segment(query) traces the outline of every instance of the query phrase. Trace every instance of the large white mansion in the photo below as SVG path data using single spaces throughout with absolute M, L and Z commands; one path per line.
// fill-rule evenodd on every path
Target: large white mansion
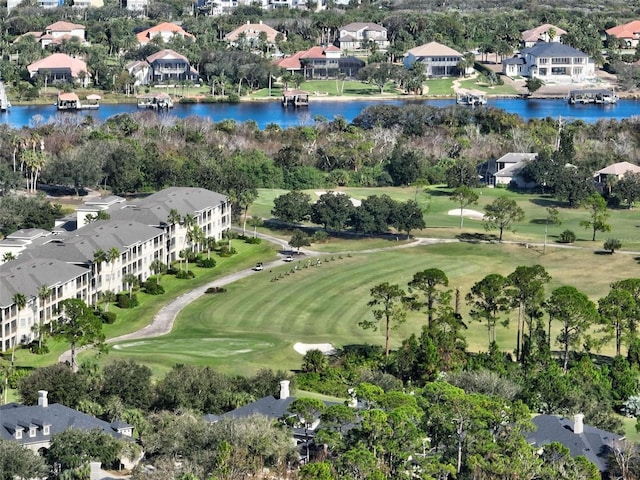
M 75 229 L 56 229 L 52 232 L 38 229 L 20 230 L 0 241 L 0 259 L 7 253 L 16 258 L 0 265 L 0 351 L 6 351 L 19 344 L 31 341 L 34 336 L 32 328 L 35 323 L 48 323 L 54 318 L 59 301 L 71 298 L 79 298 L 90 304 L 95 304 L 101 292 L 108 290 L 116 292 L 123 290 L 123 277 L 133 273 L 141 282 L 152 276 L 151 265 L 156 259 L 167 265 L 177 259 L 181 250 L 185 248 L 187 229 L 183 222 L 170 221 L 171 213 L 193 217 L 193 224 L 198 226 L 207 238 L 221 239 L 231 222 L 231 206 L 226 196 L 202 188 L 172 187 L 132 202 L 116 196 L 105 197 L 87 202 L 77 212 L 73 222 Z M 117 250 L 119 255 L 111 261 L 96 262 L 94 256 L 97 251 L 107 252 Z M 110 219 L 87 222 L 87 215 L 94 216 L 101 211 L 108 213 Z M 15 293 L 26 296 L 26 306 L 19 311 L 14 300 Z

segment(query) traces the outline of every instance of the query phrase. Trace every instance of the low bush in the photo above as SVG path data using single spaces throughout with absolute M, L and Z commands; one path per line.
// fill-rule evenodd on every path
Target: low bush
M 176 268 L 172 266 L 167 269 L 166 273 L 170 275 L 175 275 L 178 273 L 178 269 L 176 269 Z
M 311 238 L 312 242 L 315 243 L 322 243 L 328 240 L 328 234 L 326 231 L 322 230 L 318 230 L 316 231 L 315 231 Z
M 124 309 L 128 309 L 136 307 L 139 303 L 136 294 L 132 294 L 130 298 L 128 291 L 117 294 L 116 305 L 120 308 Z
M 219 257 L 229 257 L 233 255 L 238 254 L 237 253 L 236 249 L 232 247 L 230 250 L 228 246 L 222 246 L 218 252 Z
M 197 264 L 199 267 L 204 268 L 213 268 L 217 265 L 215 259 L 210 258 L 206 258 L 204 259 L 200 259 Z
M 152 295 L 159 295 L 165 293 L 165 288 L 154 280 L 149 279 L 142 284 L 142 288 L 145 293 Z
M 240 101 L 240 96 L 234 93 L 230 94 L 229 94 L 227 98 L 228 103 L 235 104 L 239 103 Z
M 8 380 L 8 384 L 10 388 L 14 389 L 18 389 L 18 384 L 20 379 L 28 377 L 32 371 L 29 369 L 19 368 L 9 375 Z
M 38 355 L 41 355 L 48 354 L 50 351 L 49 347 L 44 343 L 43 342 L 40 346 L 37 340 L 35 340 L 29 345 L 29 349 L 31 353 Z
M 245 243 L 250 244 L 260 244 L 262 241 L 262 239 L 257 237 L 248 237 L 245 239 Z
M 565 243 L 567 244 L 574 243 L 576 239 L 576 236 L 574 232 L 570 230 L 565 230 L 559 235 L 558 242 L 561 243 Z
M 222 293 L 226 293 L 227 291 L 227 289 L 223 287 L 210 287 L 206 289 L 205 293 L 210 294 Z
M 191 97 L 184 97 L 186 98 L 181 98 L 179 101 L 180 104 L 194 104 L 198 103 L 198 99 Z
M 195 273 L 194 272 L 190 270 L 189 271 L 183 270 L 179 270 L 174 276 L 178 279 L 191 279 L 195 277 Z
M 110 312 L 102 311 L 104 312 L 100 312 L 100 317 L 103 323 L 107 324 L 111 324 L 115 323 L 117 316 L 118 315 L 114 312 Z

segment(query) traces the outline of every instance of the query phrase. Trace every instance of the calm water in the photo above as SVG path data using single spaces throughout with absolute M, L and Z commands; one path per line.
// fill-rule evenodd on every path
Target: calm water
M 207 117 L 216 122 L 231 118 L 239 122 L 254 120 L 262 130 L 268 123 L 275 123 L 284 128 L 312 124 L 314 117 L 319 116 L 331 119 L 339 115 L 351 122 L 366 106 L 380 104 L 382 101 L 358 100 L 344 102 L 320 101 L 314 102 L 312 98 L 309 108 L 297 109 L 284 109 L 278 101 L 261 103 L 176 105 L 167 115 L 183 118 L 194 116 Z M 623 119 L 640 114 L 640 100 L 621 100 L 615 105 L 570 105 L 562 99 L 529 100 L 521 99 L 490 99 L 487 105 L 503 109 L 508 112 L 517 114 L 526 119 L 551 117 L 556 118 L 561 116 L 568 120 L 578 119 L 591 123 L 601 119 Z M 58 118 L 92 116 L 96 122 L 101 122 L 114 115 L 139 111 L 135 104 L 101 105 L 99 110 L 80 112 L 58 112 L 55 106 L 14 106 L 9 113 L 0 113 L 0 122 L 15 127 L 31 126 L 36 123 L 53 121 Z M 455 100 L 428 100 L 423 103 L 440 107 L 453 105 Z M 383 103 L 401 105 L 405 103 L 401 100 L 390 100 Z M 158 113 L 148 111 L 150 115 Z

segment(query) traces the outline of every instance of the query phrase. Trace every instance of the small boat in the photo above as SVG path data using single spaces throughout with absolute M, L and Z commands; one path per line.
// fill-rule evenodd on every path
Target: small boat
M 461 105 L 474 106 L 485 105 L 487 101 L 485 92 L 478 90 L 468 90 L 464 89 L 456 92 L 456 104 Z
M 579 104 L 601 104 L 608 105 L 617 103 L 618 97 L 614 91 L 606 89 L 585 89 L 581 90 L 571 90 L 567 98 L 568 103 L 572 105 Z

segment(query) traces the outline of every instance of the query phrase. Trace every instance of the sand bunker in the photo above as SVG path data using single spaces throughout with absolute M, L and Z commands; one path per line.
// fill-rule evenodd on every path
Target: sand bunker
M 481 220 L 485 217 L 483 213 L 475 210 L 469 209 L 463 209 L 462 212 L 463 217 L 469 218 L 475 220 Z M 448 211 L 448 215 L 455 216 L 460 216 L 460 208 L 454 209 Z
M 310 344 L 297 342 L 293 347 L 296 352 L 302 355 L 306 354 L 309 350 L 313 350 L 315 349 L 319 350 L 325 354 L 330 354 L 336 351 L 335 347 L 331 343 L 314 344 Z
M 361 200 L 350 197 L 351 198 L 349 198 L 351 202 L 355 207 L 359 207 L 362 203 Z M 319 197 L 324 194 L 328 192 L 324 191 L 316 191 L 315 194 Z M 333 191 L 332 193 L 335 195 L 347 195 L 345 194 L 346 193 Z

